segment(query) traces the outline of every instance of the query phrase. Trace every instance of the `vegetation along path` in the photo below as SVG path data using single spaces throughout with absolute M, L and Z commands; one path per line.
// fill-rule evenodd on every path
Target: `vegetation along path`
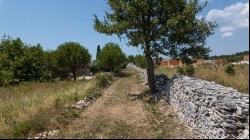
M 176 115 L 171 107 L 163 103 L 151 103 L 146 100 L 142 99 L 133 100 L 135 96 L 141 94 L 145 89 L 141 85 L 138 80 L 137 74 L 126 72 L 126 76 L 120 78 L 111 86 L 103 92 L 103 96 L 98 99 L 81 114 L 80 117 L 64 128 L 61 132 L 57 138 L 195 138 L 193 134 L 190 129 L 183 125 Z

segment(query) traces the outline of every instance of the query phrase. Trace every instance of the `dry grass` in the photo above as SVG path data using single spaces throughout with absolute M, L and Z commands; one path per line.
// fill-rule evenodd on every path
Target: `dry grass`
M 224 72 L 224 68 L 227 66 L 222 66 L 222 65 L 215 67 L 215 65 L 207 64 L 205 64 L 195 68 L 195 72 L 194 77 L 210 81 L 214 81 L 219 84 L 236 89 L 241 92 L 245 93 L 249 93 L 249 65 L 239 65 L 235 66 L 235 73 L 234 75 L 230 75 Z M 167 74 L 170 78 L 176 73 L 177 69 L 178 68 L 159 68 L 156 72 L 157 74 L 162 73 Z
M 0 87 L 0 138 L 23 138 L 30 134 L 46 129 L 57 128 L 61 125 L 66 123 L 77 116 L 77 111 L 72 109 L 69 107 L 65 111 L 65 107 L 69 106 L 80 99 L 84 97 L 87 89 L 89 89 L 96 84 L 93 84 L 94 80 L 89 81 L 63 81 L 51 83 L 24 83 L 16 86 Z

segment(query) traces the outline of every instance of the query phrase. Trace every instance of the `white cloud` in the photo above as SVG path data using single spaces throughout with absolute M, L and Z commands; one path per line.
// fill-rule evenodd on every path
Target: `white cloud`
M 220 28 L 220 32 L 224 32 L 222 33 L 227 32 L 231 32 L 235 30 L 233 27 L 229 26 L 222 26 L 224 27 Z
M 234 34 L 231 32 L 226 32 L 224 33 L 223 33 L 221 37 L 224 37 L 222 38 L 232 36 Z
M 231 36 L 233 35 L 233 31 L 237 30 L 237 29 L 249 27 L 249 2 L 244 2 L 246 3 L 241 2 L 237 2 L 239 3 L 236 3 L 224 8 L 225 9 L 214 9 L 210 10 L 206 17 L 207 19 L 212 21 L 216 21 L 218 24 L 223 26 L 224 27 L 220 28 L 220 32 L 222 32 L 222 37 L 226 37 Z M 226 31 L 229 30 L 231 31 Z

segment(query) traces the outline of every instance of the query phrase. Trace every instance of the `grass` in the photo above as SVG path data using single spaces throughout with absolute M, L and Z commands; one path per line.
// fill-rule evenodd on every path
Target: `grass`
M 227 87 L 231 87 L 243 93 L 249 93 L 249 65 L 239 65 L 235 66 L 235 73 L 234 75 L 230 75 L 226 73 L 225 74 L 224 68 L 225 70 L 226 65 L 224 66 L 220 65 L 216 67 L 217 66 L 209 64 L 205 64 L 195 68 L 195 72 L 193 76 L 197 78 L 209 81 L 213 81 L 219 84 L 223 85 Z M 177 68 L 160 68 L 156 70 L 156 74 L 158 74 L 162 73 L 167 74 L 168 77 L 170 78 L 174 77 L 172 76 L 177 73 Z
M 90 95 L 94 97 L 100 96 L 101 90 L 103 87 L 97 87 L 98 80 L 90 80 L 88 81 L 62 81 L 49 83 L 29 82 L 14 86 L 0 87 L 0 138 L 25 138 L 33 135 L 39 132 L 46 130 L 57 129 L 67 124 L 80 115 L 80 111 L 71 107 L 76 102 L 85 97 Z

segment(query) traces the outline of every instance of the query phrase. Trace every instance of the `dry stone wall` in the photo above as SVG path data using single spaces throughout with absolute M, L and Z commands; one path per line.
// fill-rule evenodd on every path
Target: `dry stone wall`
M 249 139 L 249 95 L 241 93 L 234 89 L 229 87 L 225 87 L 214 82 L 210 82 L 203 80 L 190 77 L 184 76 L 179 75 L 170 80 L 166 80 L 163 76 L 156 76 L 156 85 L 158 90 L 161 95 L 164 94 L 167 98 L 170 103 L 175 109 L 180 119 L 181 119 L 196 132 L 200 135 L 200 137 L 212 139 L 225 138 L 236 138 Z M 146 70 L 142 71 L 140 68 L 130 65 L 132 66 L 127 66 L 139 72 L 140 77 L 144 78 L 146 74 Z

